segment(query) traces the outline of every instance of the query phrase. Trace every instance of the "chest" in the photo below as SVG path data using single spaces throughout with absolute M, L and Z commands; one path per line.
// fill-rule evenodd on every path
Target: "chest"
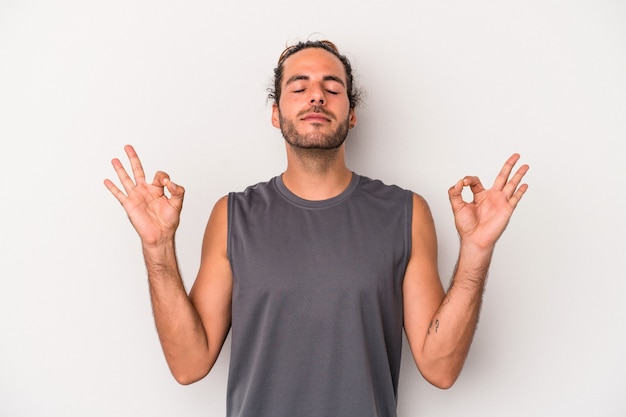
M 346 204 L 322 210 L 305 210 L 293 207 L 268 208 L 250 212 L 233 219 L 233 229 L 230 234 L 231 262 L 236 286 L 255 291 L 277 291 L 313 293 L 321 291 L 328 292 L 350 292 L 354 293 L 377 292 L 400 285 L 400 275 L 407 252 L 407 223 L 402 209 L 379 210 Z

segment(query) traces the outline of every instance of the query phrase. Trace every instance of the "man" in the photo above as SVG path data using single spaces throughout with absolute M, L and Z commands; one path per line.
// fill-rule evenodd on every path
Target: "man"
M 355 109 L 359 99 L 348 60 L 328 41 L 309 41 L 287 48 L 278 61 L 273 92 L 272 124 L 281 130 L 286 144 L 287 168 L 281 176 L 219 199 L 212 211 L 205 232 L 198 275 L 189 294 L 184 289 L 176 259 L 174 240 L 185 191 L 164 172 L 157 172 L 152 183 L 147 183 L 139 158 L 131 146 L 125 146 L 135 179 L 130 177 L 118 159 L 111 161 L 125 192 L 106 179 L 105 185 L 123 206 L 140 237 L 149 277 L 151 299 L 158 333 L 168 365 L 177 381 L 185 385 L 203 378 L 213 366 L 232 326 L 232 349 L 228 388 L 228 416 L 395 416 L 402 335 L 404 327 L 414 360 L 423 376 L 438 388 L 450 388 L 462 370 L 476 327 L 487 272 L 496 243 L 528 186 L 520 183 L 529 166 L 523 165 L 511 176 L 519 155 L 509 157 L 490 189 L 484 189 L 478 177 L 465 177 L 448 190 L 460 241 L 460 255 L 450 288 L 444 293 L 437 269 L 437 243 L 433 220 L 426 202 L 417 194 L 352 173 L 345 164 L 345 137 L 357 121 Z M 474 202 L 464 202 L 461 194 L 464 187 L 472 189 Z

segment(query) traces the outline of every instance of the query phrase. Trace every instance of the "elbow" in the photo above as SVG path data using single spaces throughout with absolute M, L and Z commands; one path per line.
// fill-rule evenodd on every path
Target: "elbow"
M 462 366 L 455 362 L 453 364 L 443 361 L 445 362 L 438 362 L 430 364 L 430 366 L 423 366 L 418 368 L 425 379 L 428 382 L 432 385 L 440 389 L 445 390 L 450 389 L 456 382 L 462 370 Z
M 457 381 L 462 371 L 467 355 L 466 351 L 461 352 L 455 351 L 444 353 L 439 349 L 434 354 L 431 350 L 428 355 L 421 355 L 419 359 L 416 357 L 416 363 L 419 370 L 423 377 L 432 385 L 440 389 L 445 390 L 450 389 Z
M 176 382 L 181 385 L 190 385 L 203 379 L 211 370 L 216 361 L 216 357 L 211 357 L 204 354 L 197 354 L 189 353 L 182 355 L 170 355 L 166 352 L 165 356 L 167 364 L 172 375 Z
M 444 390 L 450 389 L 455 383 L 459 375 L 439 375 L 435 376 L 425 377 L 425 378 L 429 383 L 437 388 Z
M 187 375 L 179 375 L 173 374 L 174 378 L 178 384 L 185 386 L 190 385 L 198 381 L 199 380 L 198 378 L 194 378 Z
M 205 377 L 210 371 L 212 367 L 210 366 L 200 366 L 199 367 L 197 363 L 196 366 L 175 367 L 170 365 L 170 371 L 172 375 L 177 383 L 184 386 L 192 384 L 199 381 Z
M 184 386 L 190 385 L 204 378 L 208 372 L 204 373 L 180 372 L 176 372 L 172 370 L 172 374 L 177 383 Z

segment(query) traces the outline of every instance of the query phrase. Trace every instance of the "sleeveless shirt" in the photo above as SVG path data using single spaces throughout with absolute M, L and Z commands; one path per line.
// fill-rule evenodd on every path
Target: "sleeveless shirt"
M 228 203 L 228 254 L 233 274 L 231 353 L 227 392 L 227 417 L 396 417 L 397 391 L 402 345 L 403 308 L 402 283 L 411 248 L 412 192 L 353 173 L 351 183 L 340 195 L 324 201 L 303 200 L 288 190 L 279 176 L 236 193 L 230 193 Z

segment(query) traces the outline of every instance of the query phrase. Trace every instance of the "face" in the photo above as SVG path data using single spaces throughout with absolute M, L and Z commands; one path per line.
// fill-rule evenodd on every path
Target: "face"
M 335 149 L 342 145 L 350 128 L 354 127 L 356 123 L 355 110 L 350 108 L 346 87 L 346 75 L 342 62 L 331 53 L 321 48 L 306 48 L 285 59 L 282 86 L 282 92 L 278 105 L 274 105 L 272 111 L 272 124 L 280 129 L 286 141 L 292 146 L 304 149 Z

